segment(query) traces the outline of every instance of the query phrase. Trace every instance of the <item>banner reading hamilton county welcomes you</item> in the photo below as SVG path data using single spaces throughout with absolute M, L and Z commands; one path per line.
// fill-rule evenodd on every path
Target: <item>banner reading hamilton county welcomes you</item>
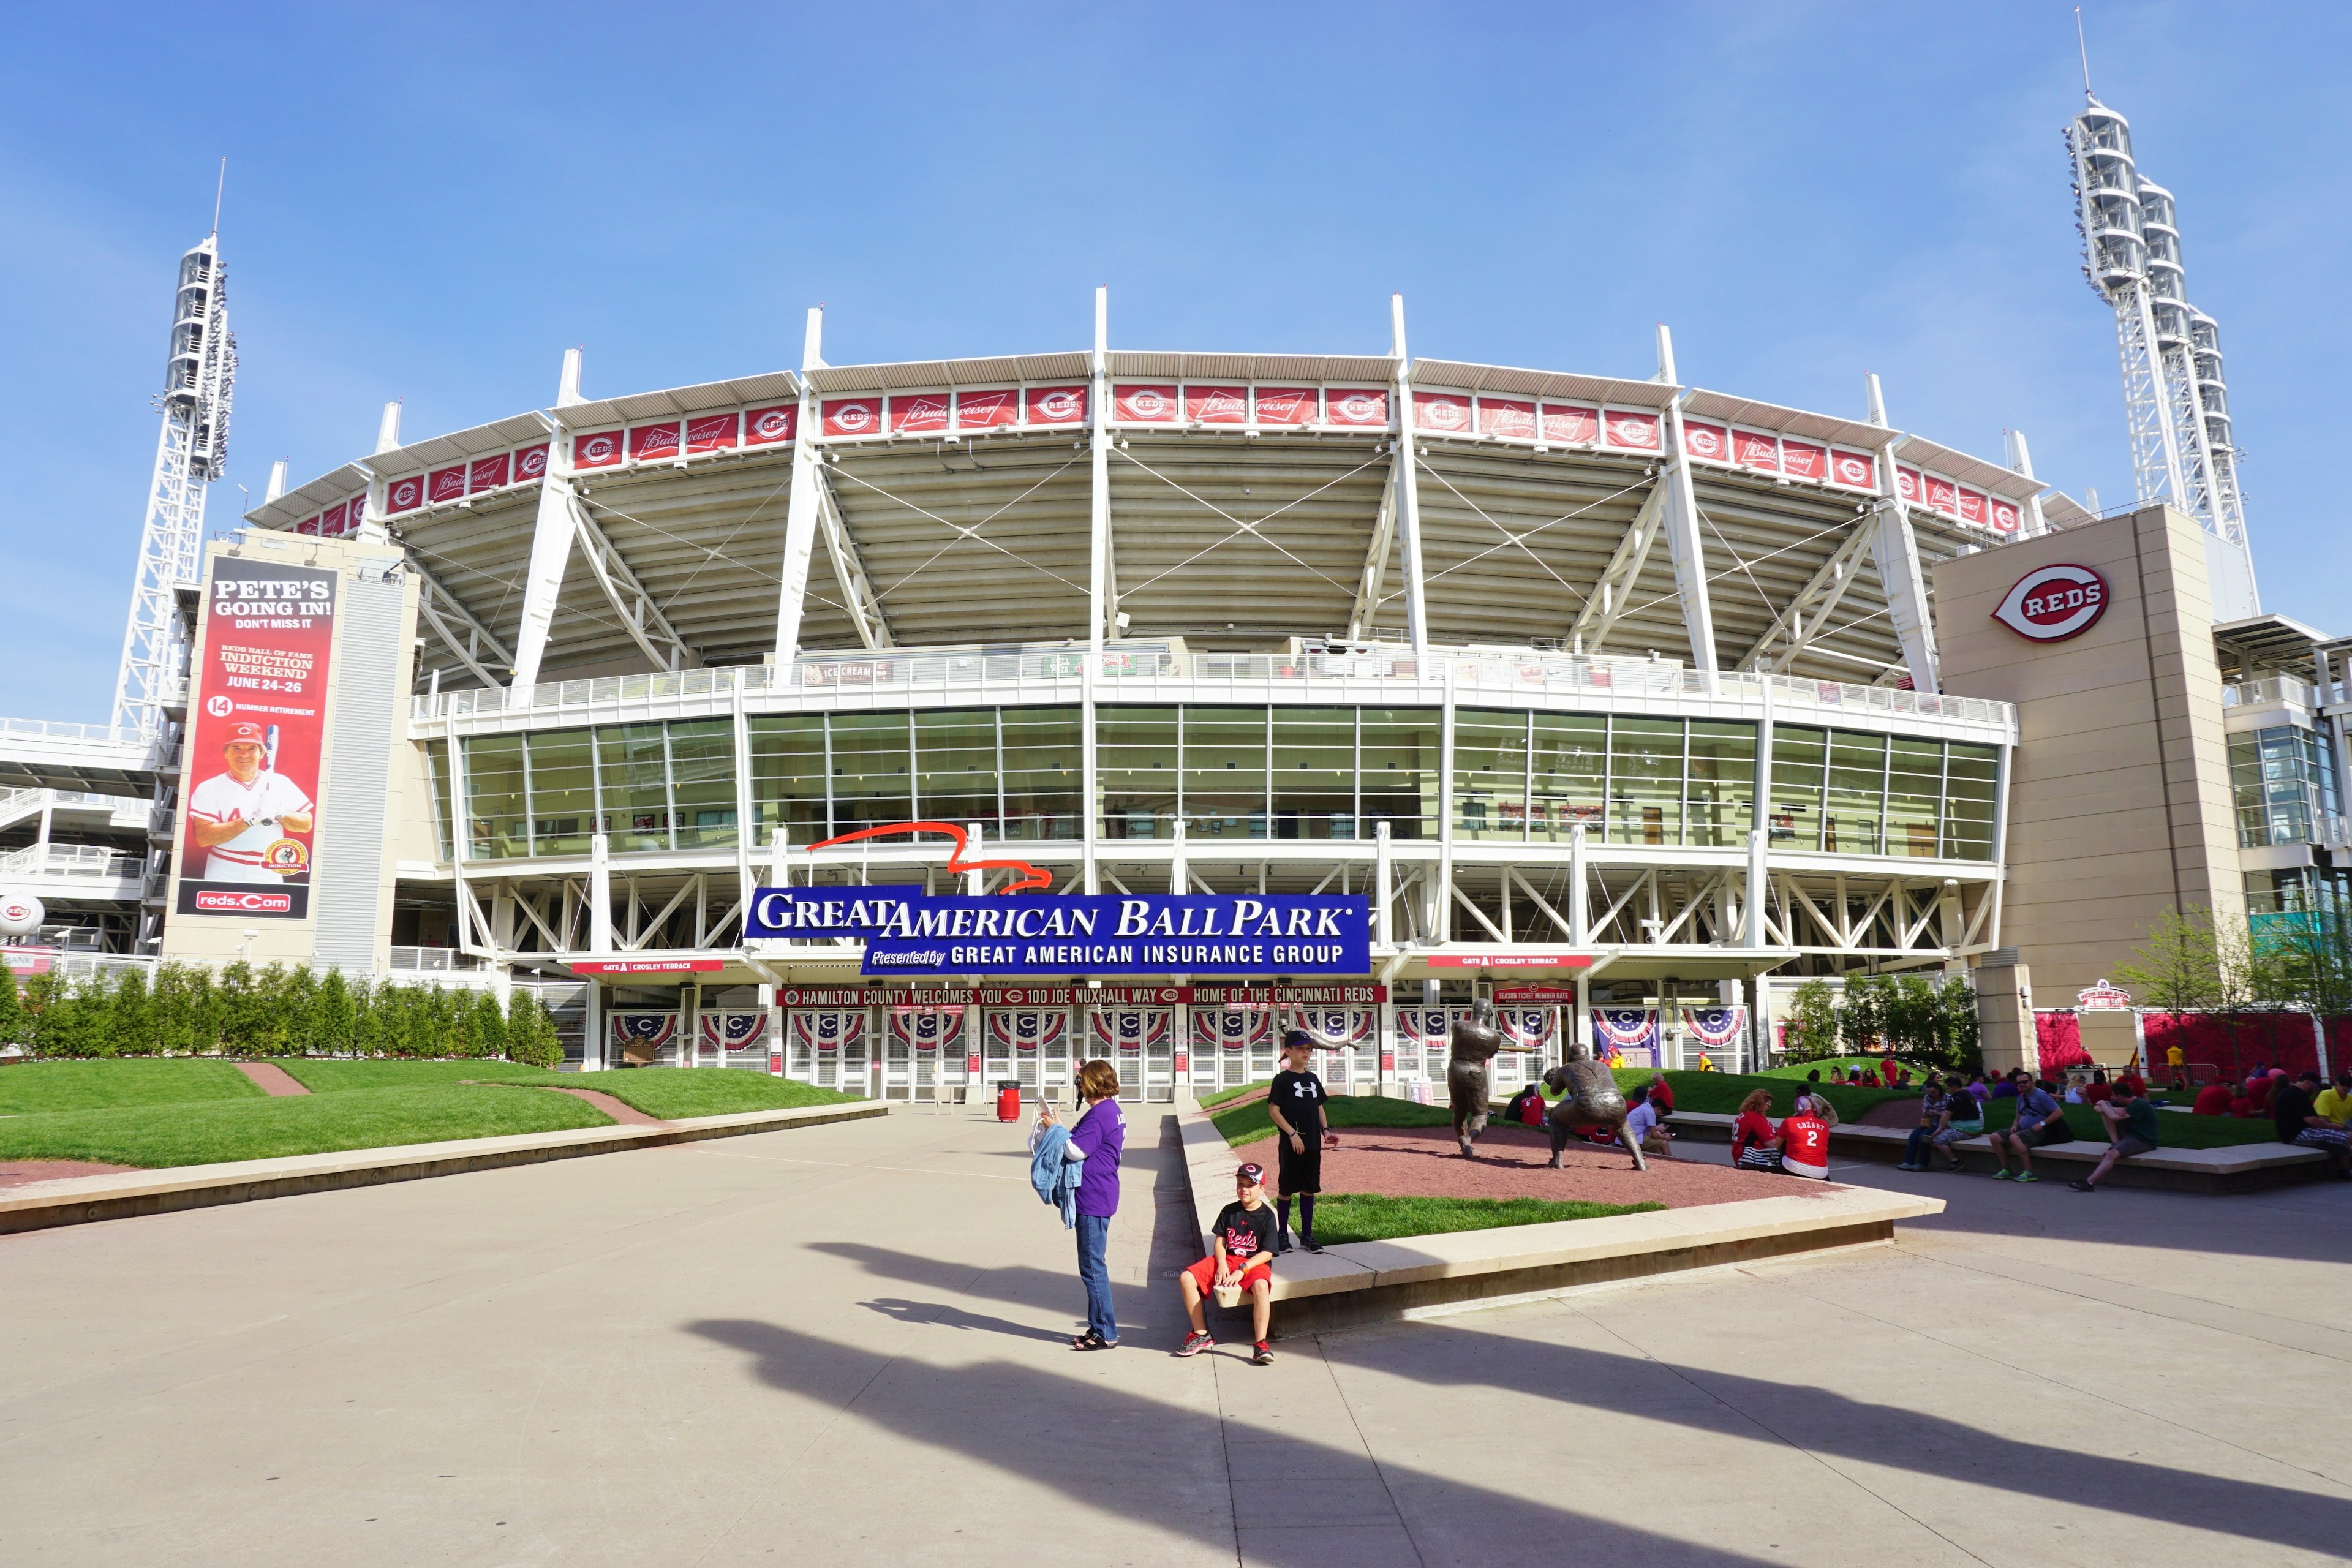
M 317 798 L 336 603 L 336 574 L 329 571 L 220 557 L 214 562 L 205 605 L 202 665 L 194 676 L 183 768 L 189 784 L 184 834 L 178 851 L 181 879 L 176 913 L 296 920 L 306 916 L 320 808 Z
M 934 895 L 887 888 L 835 889 L 761 888 L 754 896 L 743 934 L 750 940 L 859 938 L 866 942 L 862 973 L 869 976 L 1083 974 L 1360 975 L 1370 973 L 1370 900 L 1365 895 Z

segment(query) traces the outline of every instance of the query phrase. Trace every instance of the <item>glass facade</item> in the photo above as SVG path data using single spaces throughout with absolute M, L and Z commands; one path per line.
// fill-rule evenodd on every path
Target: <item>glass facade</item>
M 2343 809 L 2331 742 L 2312 730 L 2289 725 L 2231 735 L 2229 740 L 2230 767 L 2240 844 L 2244 847 L 2316 841 L 2316 819 L 2340 816 Z
M 1104 704 L 1097 710 L 1102 837 L 1167 840 L 1180 820 L 1195 839 L 1369 841 L 1384 822 L 1398 841 L 1439 836 L 1443 710 L 1436 708 Z M 1074 705 L 747 717 L 751 843 L 763 847 L 780 826 L 801 845 L 868 826 L 920 819 L 981 824 L 991 840 L 1070 841 L 1080 837 L 1084 806 L 1082 710 Z M 1564 844 L 1579 824 L 1601 842 L 1633 847 L 1740 848 L 1757 821 L 1758 726 L 1744 721 L 1461 708 L 1455 717 L 1452 789 L 1459 839 Z M 476 859 L 584 855 L 600 829 L 615 854 L 733 849 L 739 834 L 734 723 L 723 716 L 465 740 L 466 850 Z M 1847 854 L 1990 859 L 1997 804 L 1998 751 L 1990 747 L 1784 724 L 1775 730 L 1767 815 L 1773 845 Z M 2335 810 L 2335 777 L 2315 736 L 2280 762 L 2246 737 L 2247 777 L 2324 771 L 2305 793 Z M 450 846 L 445 742 L 427 745 L 445 854 Z

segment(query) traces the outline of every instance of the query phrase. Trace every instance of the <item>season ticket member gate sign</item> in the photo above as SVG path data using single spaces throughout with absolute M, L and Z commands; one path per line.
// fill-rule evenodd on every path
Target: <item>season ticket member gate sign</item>
M 947 896 L 881 888 L 845 889 L 762 888 L 754 896 L 744 935 L 752 940 L 857 938 L 866 942 L 862 973 L 870 976 L 946 974 L 1112 974 L 1360 975 L 1370 973 L 1370 897 L 1338 895 Z
M 177 913 L 297 920 L 306 916 L 318 817 L 317 795 L 336 603 L 337 574 L 330 571 L 221 557 L 214 562 L 205 598 L 202 664 L 196 674 L 184 765 L 190 787 L 178 859 L 181 875 Z

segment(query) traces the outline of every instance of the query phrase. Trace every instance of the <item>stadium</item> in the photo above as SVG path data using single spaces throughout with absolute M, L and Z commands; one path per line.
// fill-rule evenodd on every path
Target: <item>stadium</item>
M 1114 1053 L 1133 1092 L 1154 1099 L 1265 1076 L 1286 1022 L 1315 1027 L 1334 1080 L 1404 1093 L 1443 1073 L 1444 1020 L 1486 988 L 1525 1050 L 1500 1076 L 1526 1074 L 1595 1007 L 1663 1062 L 1754 1054 L 1777 987 L 1851 969 L 1960 968 L 1997 947 L 2013 708 L 1939 682 L 1937 565 L 2091 518 L 2033 479 L 2020 439 L 2000 463 L 1894 427 L 1870 379 L 1864 418 L 1808 412 L 1683 382 L 1664 328 L 1643 379 L 1410 358 L 1398 300 L 1385 356 L 1114 350 L 1099 295 L 1092 348 L 979 359 L 830 365 L 814 310 L 800 370 L 588 399 L 574 351 L 552 406 L 407 443 L 390 408 L 379 447 L 250 511 L 248 539 L 341 540 L 414 580 L 415 635 L 386 766 L 392 962 L 587 983 L 573 1031 L 583 1064 L 722 1058 L 900 1099 L 1009 1079 L 1051 1089 L 1088 1054 Z M 1371 973 L 1327 985 L 1276 973 L 1137 984 L 1076 972 L 893 988 L 863 979 L 854 942 L 743 936 L 754 889 L 920 884 L 930 891 L 995 890 L 1034 868 L 1059 892 L 1359 894 L 1371 903 Z M 952 871 L 940 834 L 843 836 L 916 821 L 961 826 L 992 870 Z

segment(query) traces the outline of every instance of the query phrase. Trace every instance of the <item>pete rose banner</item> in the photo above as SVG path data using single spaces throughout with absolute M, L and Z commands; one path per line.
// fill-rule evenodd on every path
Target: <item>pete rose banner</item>
M 205 599 L 202 664 L 194 679 L 184 767 L 190 786 L 179 858 L 181 879 L 176 912 L 255 919 L 306 918 L 319 810 L 317 797 L 338 578 L 332 571 L 223 558 L 215 560 Z
M 871 976 L 943 974 L 1110 974 L 1361 975 L 1370 973 L 1370 907 L 1366 895 L 930 895 L 886 888 L 835 889 L 763 888 L 755 892 L 744 929 L 746 939 L 858 938 L 866 942 L 862 973 Z

